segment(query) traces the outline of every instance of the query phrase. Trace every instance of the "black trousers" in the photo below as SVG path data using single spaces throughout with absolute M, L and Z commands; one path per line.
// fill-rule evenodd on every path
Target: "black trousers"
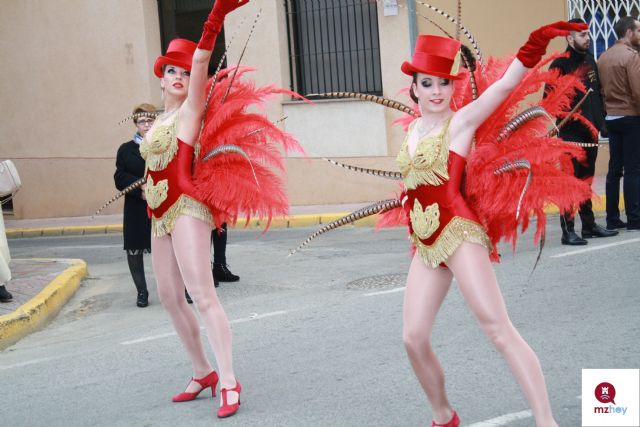
M 211 235 L 211 244 L 213 248 L 214 259 L 214 263 L 226 264 L 226 255 L 227 233 L 227 224 L 223 223 L 221 229 L 213 229 Z
M 609 168 L 606 179 L 606 196 L 607 224 L 613 224 L 620 220 L 619 202 L 620 180 L 624 174 L 623 192 L 627 217 L 628 228 L 640 229 L 640 116 L 626 116 L 618 119 L 605 121 L 609 132 L 609 143 L 610 153 Z
M 591 182 L 595 173 L 595 167 L 598 151 L 598 147 L 585 147 L 586 159 L 584 163 L 580 162 L 574 158 L 572 159 L 574 168 L 574 177 Z M 582 230 L 590 230 L 594 227 L 595 221 L 591 199 L 586 199 L 580 206 L 578 211 L 582 224 Z M 560 219 L 562 229 L 565 234 L 570 231 L 574 231 L 574 215 L 566 212 Z M 565 140 L 570 141 L 594 143 L 592 138 L 579 139 L 574 136 L 560 136 Z

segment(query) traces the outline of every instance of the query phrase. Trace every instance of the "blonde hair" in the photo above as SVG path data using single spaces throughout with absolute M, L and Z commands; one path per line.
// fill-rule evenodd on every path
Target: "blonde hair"
M 134 117 L 133 120 L 137 125 L 137 121 L 139 117 L 135 116 L 136 114 L 143 113 L 152 113 L 157 111 L 156 107 L 154 105 L 147 103 L 143 103 L 134 107 L 133 113 Z M 149 117 L 155 117 L 150 115 Z

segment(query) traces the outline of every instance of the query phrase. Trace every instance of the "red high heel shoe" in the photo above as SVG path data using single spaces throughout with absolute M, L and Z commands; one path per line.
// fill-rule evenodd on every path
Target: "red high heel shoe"
M 432 421 L 432 427 L 458 427 L 460 424 L 460 420 L 456 412 L 454 410 L 453 414 L 452 419 L 448 422 L 444 424 L 438 424 L 434 421 Z
M 210 387 L 212 392 L 212 397 L 216 397 L 216 387 L 218 380 L 218 375 L 215 370 L 211 372 L 211 373 L 204 377 L 199 379 L 193 378 L 189 381 L 197 382 L 202 388 L 196 392 L 183 392 L 173 396 L 172 401 L 175 402 L 181 402 L 194 400 L 203 390 Z
M 219 418 L 223 418 L 228 417 L 235 414 L 238 410 L 240 405 L 240 397 L 241 387 L 240 383 L 236 380 L 236 385 L 233 389 L 228 389 L 222 388 L 221 391 L 222 406 L 218 409 L 217 415 Z M 227 395 L 228 391 L 233 391 L 238 393 L 238 402 L 230 405 L 228 404 Z

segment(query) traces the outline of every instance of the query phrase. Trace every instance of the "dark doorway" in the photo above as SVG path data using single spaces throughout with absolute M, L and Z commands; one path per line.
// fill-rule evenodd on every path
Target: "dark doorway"
M 203 25 L 207 18 L 214 4 L 214 0 L 158 0 L 158 5 L 160 24 L 162 51 L 165 52 L 170 41 L 176 38 L 183 38 L 191 40 L 197 43 L 201 36 Z M 213 74 L 225 50 L 225 37 L 223 29 L 217 38 L 212 57 L 209 66 L 209 75 Z M 226 66 L 226 59 L 223 63 L 223 67 Z

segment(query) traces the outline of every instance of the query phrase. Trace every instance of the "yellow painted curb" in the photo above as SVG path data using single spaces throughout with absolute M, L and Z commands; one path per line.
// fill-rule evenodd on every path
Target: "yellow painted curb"
M 16 238 L 23 237 L 23 229 L 21 228 L 15 228 L 11 229 L 6 229 L 6 237 L 9 238 Z
M 60 227 L 45 227 L 41 229 L 42 231 L 42 236 L 47 236 L 45 237 L 54 236 L 61 236 L 63 231 L 64 230 Z
M 35 296 L 12 313 L 0 317 L 0 351 L 4 349 L 18 341 L 25 336 L 47 324 L 61 309 L 76 291 L 82 279 L 89 275 L 86 262 L 80 259 L 71 259 L 68 267 Z
M 31 228 L 6 228 L 6 234 L 8 238 L 72 235 L 104 234 L 121 233 L 123 229 L 122 224 L 114 224 L 110 225 L 82 226 Z M 274 218 L 271 223 L 270 228 L 276 229 L 304 227 L 327 224 L 349 214 L 350 212 L 340 213 L 306 214 L 294 215 L 282 218 Z M 247 226 L 244 220 L 240 219 L 235 226 L 230 227 L 234 229 L 263 229 L 266 225 L 266 220 L 251 219 Z M 594 213 L 606 212 L 606 196 L 600 195 L 592 199 Z M 376 216 L 371 216 L 353 223 L 357 226 L 375 226 Z M 560 210 L 554 205 L 550 205 L 544 208 L 545 215 L 558 214 Z M 620 210 L 624 210 L 624 202 L 621 194 L 620 201 Z
M 101 234 L 106 233 L 107 226 L 105 225 L 98 225 L 94 226 L 80 226 L 82 227 L 79 227 L 83 229 L 83 234 Z
M 295 215 L 288 217 L 288 228 L 301 227 L 307 227 L 321 224 L 321 215 L 315 214 L 307 214 L 305 215 Z
M 122 233 L 123 231 L 123 225 L 121 224 L 117 224 L 113 225 L 110 225 L 106 226 L 106 233 Z

